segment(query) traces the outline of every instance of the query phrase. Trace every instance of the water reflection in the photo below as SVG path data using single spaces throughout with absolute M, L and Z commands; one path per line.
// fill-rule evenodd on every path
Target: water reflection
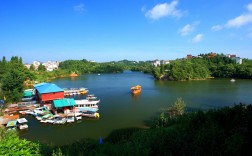
M 141 93 L 137 93 L 139 94 L 131 94 L 132 101 L 135 102 L 139 100 L 141 96 Z

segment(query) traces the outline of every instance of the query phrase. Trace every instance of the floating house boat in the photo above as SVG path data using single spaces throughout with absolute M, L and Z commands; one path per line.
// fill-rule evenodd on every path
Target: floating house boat
M 53 100 L 52 107 L 52 112 L 53 110 L 54 114 L 57 114 L 59 112 L 64 112 L 62 113 L 66 114 L 70 113 L 70 110 L 73 110 L 76 104 L 75 100 L 72 98 L 65 98 L 63 99 Z
M 133 94 L 137 94 L 141 93 L 142 88 L 140 87 L 142 86 L 139 85 L 131 87 L 131 93 Z
M 20 130 L 25 129 L 29 128 L 28 127 L 27 123 L 28 121 L 24 118 L 19 118 L 21 119 L 17 119 L 17 126 Z
M 9 121 L 6 126 L 6 127 L 8 131 L 12 130 L 16 130 L 17 124 L 17 120 L 11 120 L 13 121 Z
M 63 99 L 64 97 L 64 90 L 57 86 L 57 85 L 50 83 L 42 83 L 34 85 L 36 96 L 36 100 L 40 102 L 40 104 L 49 104 L 47 103 L 51 104 L 53 100 L 59 99 Z

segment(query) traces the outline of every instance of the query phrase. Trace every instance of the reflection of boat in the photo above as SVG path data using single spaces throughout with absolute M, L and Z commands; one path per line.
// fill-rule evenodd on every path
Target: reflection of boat
M 131 87 L 131 90 L 132 94 L 136 94 L 140 93 L 142 88 L 140 87 L 142 86 L 139 85 Z
M 233 82 L 237 81 L 234 79 L 229 80 L 232 82 Z

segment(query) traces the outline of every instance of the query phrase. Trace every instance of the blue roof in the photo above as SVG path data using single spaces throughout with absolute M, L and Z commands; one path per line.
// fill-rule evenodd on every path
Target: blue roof
M 75 100 L 72 98 L 63 98 L 65 99 L 53 100 L 53 106 L 56 108 L 60 108 L 65 107 L 72 106 L 76 105 Z
M 64 90 L 56 85 L 51 83 L 42 83 L 34 85 L 35 89 L 39 91 L 38 92 L 41 94 L 42 93 L 46 93 L 59 92 L 63 92 Z

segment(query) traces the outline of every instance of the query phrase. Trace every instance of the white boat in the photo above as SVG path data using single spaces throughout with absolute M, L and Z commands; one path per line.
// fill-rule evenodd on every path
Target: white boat
M 24 111 L 25 114 L 34 115 L 34 111 L 32 110 L 28 110 Z
M 41 119 L 42 121 L 42 116 L 44 115 L 38 114 L 36 115 L 36 119 L 40 121 Z
M 48 109 L 48 108 L 44 106 L 44 107 L 35 108 L 34 110 L 34 114 L 43 114 L 50 109 Z
M 229 80 L 232 82 L 233 82 L 237 81 L 234 79 Z
M 43 122 L 44 123 L 52 123 L 53 124 L 57 119 L 57 118 L 61 117 L 58 115 L 52 115 L 54 116 L 50 117 Z
M 27 123 L 28 121 L 24 118 L 19 118 L 21 119 L 17 119 L 17 126 L 20 130 L 23 129 L 27 129 L 28 127 Z
M 100 114 L 96 112 L 82 112 L 82 116 L 87 117 L 95 118 L 99 118 L 100 116 Z
M 82 116 L 82 113 L 75 113 L 75 119 L 77 120 L 81 120 L 82 118 L 81 114 Z
M 52 124 L 62 124 L 66 123 L 67 119 L 65 118 L 60 117 L 56 118 L 54 123 Z
M 98 108 L 98 105 L 97 104 L 101 101 L 99 100 L 92 100 L 92 101 L 85 99 L 81 99 L 83 100 L 75 100 L 76 105 L 74 106 L 78 109 L 85 107 L 94 108 Z
M 96 98 L 93 94 L 88 94 L 90 95 L 87 95 L 86 99 L 89 100 L 97 100 L 97 96 Z
M 67 123 L 71 123 L 75 121 L 75 117 L 73 116 L 67 116 Z
M 53 114 L 49 113 L 51 114 L 47 114 L 43 116 L 42 115 L 40 122 L 43 123 L 47 123 L 47 119 L 53 116 Z
M 30 110 L 22 110 L 24 111 L 19 111 L 19 113 L 25 115 L 23 114 L 27 114 L 34 115 L 34 111 Z

